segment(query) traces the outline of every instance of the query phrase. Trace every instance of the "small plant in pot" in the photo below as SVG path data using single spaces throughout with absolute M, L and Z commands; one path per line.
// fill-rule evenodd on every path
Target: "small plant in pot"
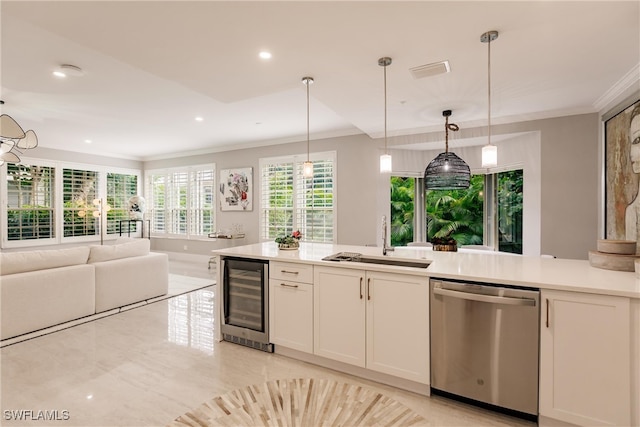
M 444 237 L 434 237 L 431 242 L 433 246 L 433 250 L 438 251 L 446 251 L 457 252 L 457 241 L 449 235 Z
M 278 245 L 278 249 L 299 249 L 299 241 L 303 234 L 299 231 L 294 231 L 292 234 L 284 236 L 276 237 L 275 241 Z

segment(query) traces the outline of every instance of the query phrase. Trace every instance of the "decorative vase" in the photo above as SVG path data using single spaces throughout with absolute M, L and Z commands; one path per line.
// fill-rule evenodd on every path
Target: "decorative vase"
M 457 252 L 457 242 L 453 242 L 455 243 L 441 244 L 433 244 L 433 248 L 431 248 L 435 251 L 442 251 Z
M 299 242 L 293 242 L 291 243 L 278 243 L 278 249 L 287 250 L 297 250 L 299 247 Z

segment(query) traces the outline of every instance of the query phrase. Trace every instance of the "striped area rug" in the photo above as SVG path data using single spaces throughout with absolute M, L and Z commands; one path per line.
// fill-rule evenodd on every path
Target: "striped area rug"
M 425 419 L 400 403 L 379 393 L 359 386 L 322 379 L 290 379 L 272 381 L 259 385 L 253 385 L 218 396 L 174 420 L 168 427 L 251 426 L 313 426 L 403 426 L 426 425 Z

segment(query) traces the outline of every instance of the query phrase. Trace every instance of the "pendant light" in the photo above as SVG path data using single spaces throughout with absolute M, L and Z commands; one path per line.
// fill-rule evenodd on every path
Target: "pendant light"
M 386 71 L 386 67 L 392 63 L 392 59 L 388 57 L 383 57 L 378 60 L 378 65 L 384 67 L 384 135 L 384 154 L 380 156 L 380 173 L 390 173 L 392 170 L 392 157 L 388 154 L 387 147 L 387 86 Z
M 480 41 L 488 44 L 488 73 L 487 71 L 488 80 L 488 142 L 482 149 L 482 167 L 488 168 L 497 166 L 497 146 L 491 144 L 491 42 L 498 38 L 498 31 L 488 31 L 481 35 Z
M 449 124 L 448 119 L 452 112 L 451 110 L 446 110 L 442 113 L 445 118 L 445 152 L 441 153 L 429 163 L 424 173 L 425 190 L 445 190 L 464 189 L 469 188 L 470 182 L 470 168 L 464 161 L 454 153 L 448 151 L 448 136 L 449 130 L 458 132 L 459 128 L 456 124 Z
M 303 164 L 303 177 L 307 178 L 311 178 L 314 174 L 314 169 L 313 164 L 310 160 L 310 149 L 309 126 L 309 101 L 310 103 L 309 89 L 310 85 L 314 83 L 314 79 L 311 77 L 303 77 L 302 82 L 306 87 L 307 111 L 307 160 Z

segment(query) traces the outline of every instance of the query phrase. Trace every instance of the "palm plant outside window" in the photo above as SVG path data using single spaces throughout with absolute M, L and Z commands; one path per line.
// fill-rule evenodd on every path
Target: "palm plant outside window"
M 472 175 L 469 190 L 443 190 L 426 192 L 425 206 L 416 206 L 415 199 L 416 180 L 423 178 L 403 177 L 391 177 L 391 245 L 402 246 L 414 241 L 415 221 L 414 209 L 424 209 L 426 213 L 426 230 L 427 240 L 431 241 L 435 237 L 451 236 L 461 245 L 480 245 L 491 240 L 484 235 L 491 230 L 497 229 L 497 250 L 505 252 L 522 253 L 523 170 L 515 170 L 489 175 Z M 496 197 L 485 199 L 485 189 L 496 187 Z M 491 225 L 488 220 L 495 221 Z

